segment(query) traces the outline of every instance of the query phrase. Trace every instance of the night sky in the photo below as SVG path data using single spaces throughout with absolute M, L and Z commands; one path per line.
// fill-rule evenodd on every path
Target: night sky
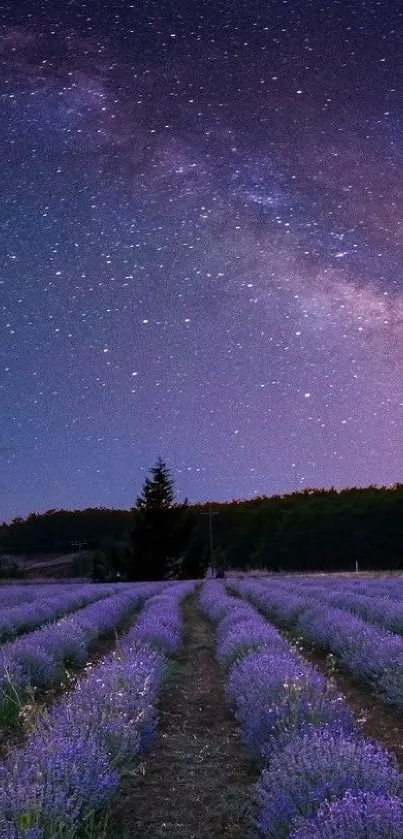
M 221 500 L 323 487 L 403 482 L 403 15 L 398 0 L 153 0 L 52 0 L 12 0 L 0 4 L 0 227 L 0 520 L 50 508 L 131 507 L 150 466 L 161 456 L 171 469 L 179 498 Z

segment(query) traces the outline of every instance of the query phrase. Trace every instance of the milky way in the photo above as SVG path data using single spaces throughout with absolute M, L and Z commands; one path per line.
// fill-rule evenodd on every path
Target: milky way
M 394 2 L 206 0 L 26 2 L 0 3 L 1 278 L 0 282 L 0 520 L 50 508 L 129 507 L 158 454 L 170 465 L 179 497 L 222 500 L 320 487 L 394 483 L 403 479 L 403 16 Z

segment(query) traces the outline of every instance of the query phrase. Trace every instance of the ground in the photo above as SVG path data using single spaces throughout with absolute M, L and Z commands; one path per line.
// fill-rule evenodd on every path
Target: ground
M 225 675 L 215 659 L 213 629 L 200 617 L 195 598 L 191 598 L 184 606 L 185 641 L 181 658 L 174 666 L 160 708 L 159 734 L 151 750 L 133 776 L 126 777 L 112 815 L 111 834 L 115 839 L 158 839 L 162 837 L 184 839 L 245 839 L 253 834 L 253 803 L 250 796 L 250 790 L 258 775 L 257 767 L 249 760 L 242 746 L 236 724 L 225 703 Z M 385 704 L 364 685 L 335 666 L 331 675 L 340 693 L 344 696 L 365 736 L 379 741 L 394 755 L 403 771 L 403 713 Z M 305 657 L 328 675 L 330 662 L 326 653 L 306 645 L 302 650 Z M 291 643 L 293 639 L 289 633 L 285 633 Z
M 250 760 L 242 744 L 237 724 L 225 700 L 225 673 L 216 661 L 214 630 L 199 612 L 196 595 L 186 599 L 183 607 L 184 625 L 184 643 L 180 657 L 169 665 L 168 677 L 159 706 L 159 724 L 156 739 L 148 752 L 134 769 L 123 777 L 121 788 L 112 810 L 108 836 L 114 839 L 243 839 L 253 836 L 253 805 L 251 790 L 258 776 L 257 766 Z M 331 669 L 331 677 L 351 708 L 365 736 L 379 741 L 395 756 L 403 771 L 403 713 L 384 703 L 363 684 L 336 666 Z M 28 730 L 22 719 L 10 730 L 0 733 L 0 757 L 4 757 L 10 748 L 22 742 Z M 298 641 L 304 657 L 329 676 L 329 658 L 326 653 Z M 64 691 L 71 690 L 75 678 L 39 697 L 40 704 L 49 705 Z M 114 646 L 115 640 L 111 638 L 100 642 L 92 652 L 93 665 Z M 292 634 L 280 630 L 291 643 L 295 640 Z
M 200 616 L 195 599 L 191 598 L 184 605 L 184 646 L 180 658 L 173 668 L 159 709 L 160 717 L 157 739 L 134 776 L 124 778 L 121 792 L 112 813 L 110 836 L 123 839 L 174 839 L 243 839 L 251 831 L 252 807 L 248 790 L 257 777 L 257 769 L 249 760 L 241 743 L 235 721 L 226 704 L 224 691 L 225 677 L 214 656 L 214 640 L 211 626 Z
M 396 756 L 401 771 L 403 771 L 403 712 L 384 702 L 366 685 L 338 666 L 337 661 L 331 677 L 341 695 L 343 695 L 361 729 L 364 736 L 379 741 L 392 753 Z M 329 672 L 329 656 L 324 652 L 316 648 L 312 648 L 308 643 L 302 646 L 303 656 L 323 672 Z

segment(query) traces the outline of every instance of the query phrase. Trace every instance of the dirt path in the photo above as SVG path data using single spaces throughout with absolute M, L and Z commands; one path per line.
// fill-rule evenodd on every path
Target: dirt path
M 277 629 L 290 644 L 296 644 L 303 657 L 325 675 L 332 680 L 339 693 L 344 697 L 364 735 L 371 739 L 375 739 L 384 745 L 386 749 L 395 755 L 401 770 L 403 770 L 403 712 L 385 702 L 372 691 L 370 686 L 361 681 L 342 667 L 335 656 L 329 656 L 327 652 L 302 639 L 301 635 L 297 631 L 287 630 L 278 622 L 266 616 L 263 610 L 255 606 L 256 611 Z
M 336 664 L 332 670 L 331 677 L 338 691 L 343 695 L 362 731 L 365 736 L 379 741 L 391 752 L 395 754 L 401 770 L 403 770 L 403 712 L 384 702 L 373 693 L 370 687 L 354 677 L 348 672 L 342 669 L 335 659 Z M 324 673 L 329 674 L 329 657 L 326 652 L 307 644 L 302 643 L 298 636 L 298 645 L 304 658 L 313 664 Z M 283 633 L 289 640 L 293 640 L 291 633 Z
M 86 678 L 90 671 L 102 663 L 113 651 L 119 647 L 122 637 L 135 623 L 141 611 L 142 607 L 136 609 L 123 619 L 114 631 L 103 637 L 99 638 L 90 645 L 86 662 L 82 667 L 66 667 L 65 672 L 60 681 L 46 688 L 33 690 L 31 698 L 29 692 L 21 702 L 16 698 L 15 712 L 17 717 L 7 725 L 0 726 L 0 760 L 5 760 L 12 749 L 22 745 L 31 732 L 37 717 L 50 708 L 59 698 L 64 697 L 73 692 L 81 680 Z
M 213 634 L 209 624 L 201 618 L 195 598 L 191 597 L 184 605 L 185 636 L 183 649 L 179 663 L 175 664 L 161 703 L 158 734 L 153 746 L 134 776 L 123 779 L 119 798 L 112 813 L 109 835 L 115 839 L 174 839 L 246 839 L 251 819 L 251 806 L 248 796 L 248 788 L 257 778 L 257 770 L 248 759 L 240 741 L 234 720 L 226 707 L 224 695 L 224 675 L 215 660 Z
M 303 657 L 315 666 L 325 675 L 332 680 L 339 693 L 344 697 L 364 735 L 368 738 L 378 740 L 389 751 L 395 755 L 401 771 L 403 771 L 403 711 L 385 702 L 377 696 L 370 686 L 357 678 L 341 666 L 336 656 L 330 656 L 323 649 L 303 640 L 299 632 L 295 630 L 286 630 L 283 625 L 266 615 L 263 609 L 253 606 L 260 615 L 277 629 L 289 643 L 296 644 Z M 231 594 L 239 599 L 243 598 L 230 590 Z

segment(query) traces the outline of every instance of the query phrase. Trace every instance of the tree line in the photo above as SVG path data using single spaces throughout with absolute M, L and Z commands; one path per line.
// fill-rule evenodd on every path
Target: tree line
M 146 479 L 132 510 L 89 509 L 80 511 L 51 510 L 41 515 L 34 514 L 0 526 L 0 554 L 69 553 L 84 547 L 91 557 L 91 574 L 100 579 L 117 575 L 124 579 L 193 578 L 203 576 L 209 564 L 222 573 L 226 568 L 260 568 L 272 571 L 354 571 L 357 563 L 361 570 L 403 569 L 403 486 L 354 488 L 342 490 L 313 489 L 282 496 L 262 497 L 250 500 L 195 505 L 175 503 L 174 487 L 168 467 L 159 459 Z
M 25 519 L 15 518 L 10 525 L 4 524 L 0 527 L 0 556 L 4 558 L 0 566 L 1 577 L 3 564 L 9 576 L 11 555 L 62 554 L 76 554 L 72 572 L 78 576 L 90 574 L 96 580 L 122 579 L 127 580 L 156 580 L 168 578 L 196 578 L 204 575 L 209 558 L 204 548 L 202 537 L 197 527 L 197 515 L 186 501 L 182 504 L 175 503 L 173 482 L 167 465 L 159 458 L 147 477 L 134 506 L 130 511 L 99 509 L 88 509 L 80 511 L 49 510 L 44 515 L 32 514 Z

